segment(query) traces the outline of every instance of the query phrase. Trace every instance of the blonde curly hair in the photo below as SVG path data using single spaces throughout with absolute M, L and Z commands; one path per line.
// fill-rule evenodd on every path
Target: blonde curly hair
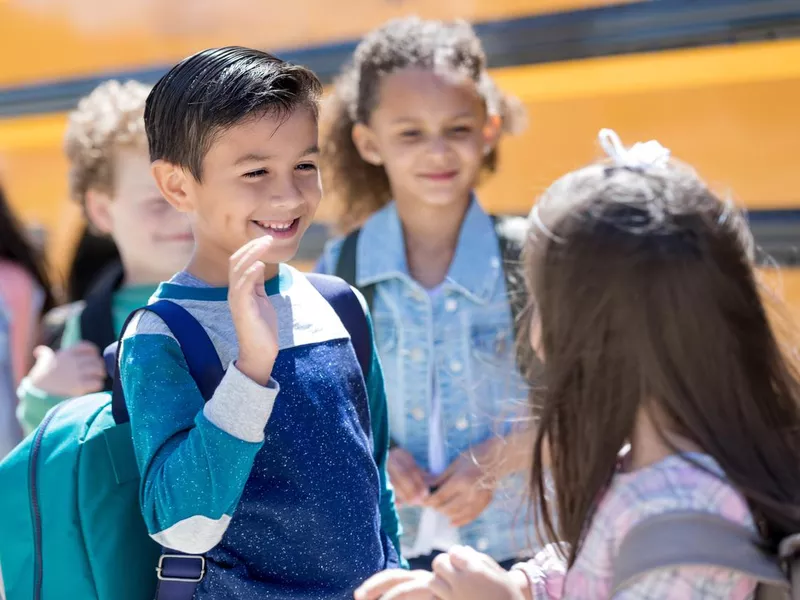
M 70 164 L 69 179 L 70 197 L 84 207 L 87 190 L 91 189 L 114 194 L 114 166 L 115 152 L 120 148 L 141 146 L 146 152 L 147 142 L 143 118 L 146 100 L 151 88 L 137 81 L 120 82 L 113 80 L 103 83 L 80 101 L 76 109 L 70 113 L 65 138 L 65 151 Z

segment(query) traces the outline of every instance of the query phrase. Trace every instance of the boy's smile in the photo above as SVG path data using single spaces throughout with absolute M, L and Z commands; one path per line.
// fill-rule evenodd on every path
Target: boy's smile
M 291 239 L 299 230 L 300 217 L 285 221 L 277 221 L 255 220 L 251 221 L 266 234 L 270 235 L 276 239 Z

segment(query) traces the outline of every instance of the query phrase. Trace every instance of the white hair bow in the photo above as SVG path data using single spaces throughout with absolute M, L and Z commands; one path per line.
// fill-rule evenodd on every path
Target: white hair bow
M 604 150 L 615 166 L 639 169 L 650 167 L 665 167 L 670 157 L 670 150 L 664 147 L 658 142 L 654 140 L 642 143 L 637 143 L 628 149 L 624 147 L 617 133 L 610 129 L 602 129 L 598 135 L 599 141 Z

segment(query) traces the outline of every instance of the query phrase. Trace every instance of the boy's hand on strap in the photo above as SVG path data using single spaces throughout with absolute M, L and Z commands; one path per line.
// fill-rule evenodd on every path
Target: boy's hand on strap
M 267 385 L 278 353 L 278 335 L 277 316 L 265 290 L 265 264 L 261 258 L 268 252 L 273 241 L 271 237 L 265 236 L 251 241 L 246 244 L 231 257 L 229 265 L 229 290 L 228 299 L 239 344 L 239 356 L 235 366 L 245 375 L 261 385 Z
M 106 376 L 106 368 L 98 348 L 90 342 L 83 341 L 75 345 L 55 352 L 47 346 L 39 346 L 33 351 L 36 362 L 29 375 L 30 385 L 52 396 L 71 398 L 102 390 Z

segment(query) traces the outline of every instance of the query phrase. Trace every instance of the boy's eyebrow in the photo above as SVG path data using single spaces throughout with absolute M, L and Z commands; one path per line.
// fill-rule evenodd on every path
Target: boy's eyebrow
M 249 153 L 235 160 L 235 166 L 238 166 L 244 163 L 255 162 L 262 162 L 270 159 L 270 156 L 253 153 Z
M 274 158 L 273 156 L 254 153 L 249 153 L 235 160 L 235 167 L 245 163 L 256 162 L 263 162 Z M 305 150 L 300 156 L 306 156 L 319 153 L 321 151 L 316 143 Z

